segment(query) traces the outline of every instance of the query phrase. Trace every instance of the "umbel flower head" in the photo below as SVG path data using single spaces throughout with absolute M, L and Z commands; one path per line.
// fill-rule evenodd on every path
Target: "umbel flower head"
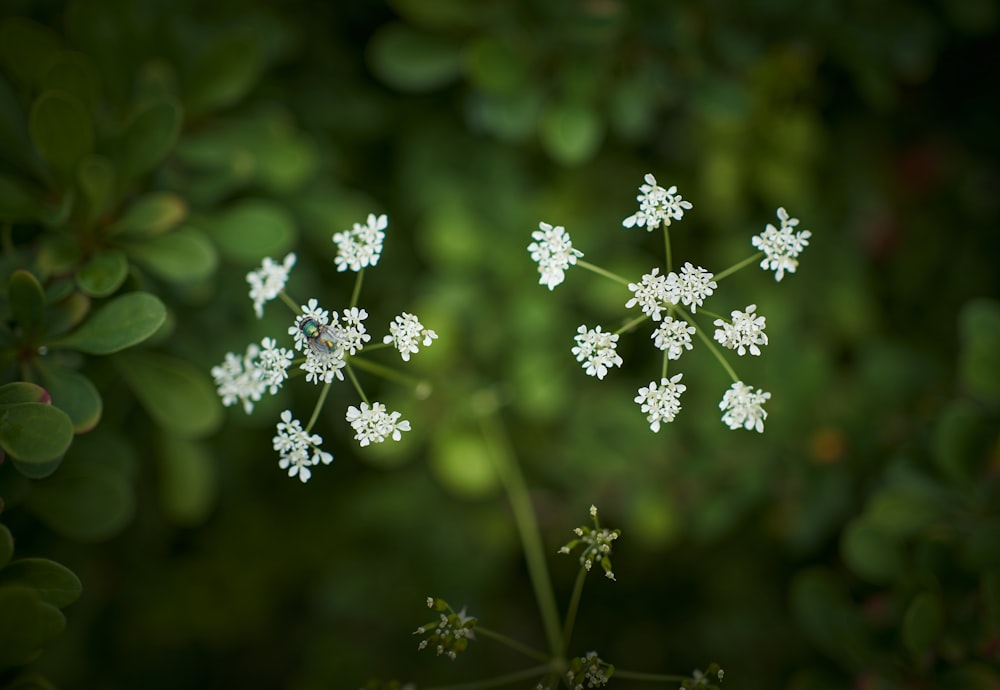
M 661 422 L 671 423 L 681 408 L 679 397 L 686 389 L 686 385 L 679 383 L 683 375 L 679 373 L 669 379 L 661 378 L 660 382 L 653 381 L 647 386 L 639 388 L 638 394 L 633 401 L 641 406 L 641 411 L 646 414 L 651 429 L 654 433 L 659 431 Z
M 399 421 L 401 413 L 395 411 L 390 414 L 385 406 L 379 402 L 375 402 L 370 405 L 362 401 L 360 407 L 350 406 L 345 417 L 356 433 L 355 438 L 363 447 L 373 443 L 382 443 L 388 436 L 397 441 L 401 440 L 402 431 L 410 431 L 410 423 L 406 420 Z
M 539 284 L 545 285 L 551 290 L 564 281 L 565 273 L 569 266 L 576 264 L 577 258 L 583 256 L 582 252 L 574 248 L 568 234 L 563 226 L 553 226 L 544 222 L 540 222 L 538 231 L 532 233 L 533 242 L 527 246 L 532 260 L 537 263 L 540 276 Z
M 411 354 L 418 353 L 420 344 L 427 348 L 438 337 L 435 331 L 424 328 L 415 315 L 404 312 L 396 317 L 390 325 L 390 333 L 383 338 L 384 344 L 392 344 L 399 352 L 404 361 L 409 361 Z
M 584 325 L 580 325 L 575 340 L 577 345 L 571 349 L 578 361 L 582 362 L 587 375 L 603 379 L 610 367 L 621 367 L 623 361 L 615 349 L 620 335 L 601 331 L 600 325 L 590 330 Z
M 780 221 L 780 228 L 775 228 L 770 222 L 761 234 L 753 236 L 751 240 L 753 246 L 764 252 L 765 257 L 760 264 L 761 269 L 775 271 L 775 281 L 781 281 L 785 273 L 794 273 L 798 265 L 798 257 L 807 245 L 812 233 L 808 230 L 794 231 L 800 220 L 791 217 L 783 207 L 778 207 L 777 216 Z
M 212 368 L 211 372 L 224 406 L 230 406 L 238 402 L 242 403 L 245 412 L 249 414 L 253 412 L 254 402 L 259 401 L 265 391 L 275 394 L 287 377 L 287 369 L 293 358 L 292 352 L 284 348 L 279 348 L 272 338 L 263 338 L 261 346 L 251 343 L 242 357 L 230 352 L 226 354 L 223 363 Z
M 299 420 L 293 418 L 290 410 L 286 410 L 281 413 L 281 420 L 277 425 L 277 432 L 273 439 L 273 447 L 280 455 L 279 468 L 288 470 L 289 476 L 298 476 L 303 483 L 307 482 L 311 476 L 310 467 L 321 463 L 327 465 L 332 462 L 333 456 L 319 447 L 323 440 L 318 434 L 310 434 L 304 431 Z
M 477 623 L 477 619 L 467 615 L 464 606 L 461 611 L 455 612 L 447 602 L 442 599 L 428 597 L 426 601 L 428 607 L 438 612 L 439 619 L 421 626 L 414 632 L 415 635 L 426 636 L 418 645 L 418 649 L 422 650 L 429 647 L 435 649 L 436 654 L 448 656 L 452 660 L 456 659 L 458 654 L 467 649 L 469 641 L 475 639 L 474 629 Z
M 277 297 L 285 287 L 291 269 L 296 261 L 295 253 L 288 253 L 280 264 L 276 264 L 269 256 L 263 260 L 261 268 L 247 274 L 246 279 L 250 287 L 250 296 L 253 301 L 254 310 L 258 318 L 263 318 L 263 305 Z
M 560 554 L 569 554 L 579 545 L 583 545 L 583 550 L 580 556 L 580 564 L 589 572 L 595 562 L 599 563 L 605 572 L 606 577 L 614 581 L 615 577 L 612 567 L 611 559 L 612 543 L 619 538 L 621 531 L 617 529 L 612 530 L 600 527 L 597 508 L 592 505 L 589 510 L 594 527 L 582 526 L 573 529 L 577 537 L 558 549 Z
M 337 246 L 337 254 L 334 261 L 339 273 L 348 270 L 358 272 L 367 267 L 376 265 L 380 258 L 388 220 L 385 214 L 376 217 L 374 214 L 368 214 L 366 224 L 354 223 L 352 229 L 334 234 L 332 240 Z
M 645 183 L 639 187 L 640 194 L 636 198 L 640 205 L 639 210 L 623 220 L 622 225 L 626 228 L 646 226 L 647 231 L 651 231 L 663 224 L 669 226 L 673 220 L 681 220 L 685 210 L 689 210 L 693 207 L 690 202 L 682 200 L 675 185 L 666 190 L 657 184 L 656 179 L 650 172 L 644 176 Z
M 604 687 L 613 675 L 615 670 L 614 666 L 605 662 L 598 656 L 596 651 L 590 651 L 583 656 L 572 659 L 566 672 L 566 679 L 570 688 L 574 690 L 580 690 Z

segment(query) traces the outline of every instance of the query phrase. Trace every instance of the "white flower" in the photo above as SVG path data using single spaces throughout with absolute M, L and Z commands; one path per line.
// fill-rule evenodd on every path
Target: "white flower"
M 666 351 L 668 359 L 677 361 L 685 349 L 689 350 L 693 349 L 691 336 L 697 331 L 684 320 L 676 320 L 667 315 L 651 336 L 656 347 L 661 350 Z
M 748 350 L 752 355 L 759 356 L 761 351 L 758 345 L 765 345 L 769 342 L 767 336 L 764 332 L 765 326 L 765 317 L 755 315 L 756 306 L 751 304 L 743 311 L 736 310 L 731 312 L 732 322 L 728 323 L 722 319 L 716 319 L 713 324 L 718 327 L 714 334 L 714 339 L 727 348 L 736 350 L 739 356 L 745 355 Z
M 641 193 L 635 198 L 640 204 L 640 210 L 623 220 L 622 225 L 628 229 L 634 226 L 645 227 L 650 232 L 664 222 L 668 227 L 673 220 L 681 220 L 685 210 L 689 210 L 693 207 L 690 202 L 682 200 L 681 196 L 677 194 L 677 186 L 665 189 L 657 184 L 655 178 L 651 173 L 647 173 L 644 178 L 646 183 L 638 187 Z
M 263 305 L 278 296 L 287 283 L 289 272 L 296 262 L 296 257 L 295 253 L 289 253 L 283 260 L 281 265 L 275 264 L 271 258 L 265 258 L 260 269 L 247 274 L 246 279 L 250 286 L 249 295 L 254 303 L 254 309 L 258 318 L 263 317 Z
M 311 435 L 304 431 L 299 420 L 293 418 L 290 410 L 285 410 L 280 414 L 281 420 L 277 425 L 277 433 L 273 438 L 273 448 L 280 454 L 279 465 L 280 469 L 287 469 L 289 476 L 297 476 L 304 484 L 311 476 L 310 466 L 321 464 L 330 464 L 333 459 L 332 454 L 322 451 L 319 447 L 323 440 L 321 436 L 315 434 Z
M 387 409 L 382 403 L 374 402 L 370 406 L 362 401 L 360 408 L 350 406 L 345 417 L 356 433 L 354 438 L 359 441 L 361 446 L 366 446 L 372 443 L 380 443 L 390 436 L 396 441 L 401 440 L 401 432 L 410 430 L 410 424 L 408 420 L 398 421 L 401 415 L 397 412 L 387 413 Z
M 794 231 L 799 222 L 797 218 L 790 218 L 787 212 L 783 207 L 778 207 L 777 216 L 781 222 L 781 227 L 777 230 L 770 222 L 761 234 L 753 236 L 751 241 L 754 247 L 764 252 L 766 257 L 759 263 L 762 270 L 775 270 L 775 280 L 780 281 L 783 277 L 785 272 L 795 273 L 798 263 L 797 258 L 807 245 L 812 233 L 808 230 Z
M 337 255 L 334 260 L 338 271 L 342 272 L 348 269 L 357 272 L 368 266 L 375 266 L 379 260 L 385 235 L 384 231 L 388 223 L 387 216 L 383 214 L 377 217 L 373 214 L 369 214 L 365 225 L 354 223 L 353 228 L 333 235 L 332 240 L 337 246 Z
M 231 406 L 238 401 L 242 403 L 245 413 L 250 414 L 253 410 L 253 403 L 260 400 L 267 386 L 262 377 L 256 359 L 260 352 L 259 347 L 253 343 L 248 346 L 243 357 L 231 352 L 226 354 L 223 364 L 212 368 L 211 372 L 224 406 Z
M 344 311 L 342 315 L 342 325 L 339 320 L 335 311 L 333 317 L 334 323 L 338 324 L 337 334 L 340 338 L 340 346 L 352 355 L 361 350 L 366 342 L 370 341 L 371 337 L 367 332 L 363 323 L 368 316 L 367 310 L 356 308 L 351 308 Z
M 419 351 L 418 342 L 425 347 L 430 346 L 433 340 L 438 337 L 435 331 L 424 328 L 415 315 L 404 312 L 396 317 L 390 325 L 390 334 L 382 338 L 385 344 L 393 344 L 400 353 L 403 361 L 409 361 L 411 354 Z
M 640 388 L 634 402 L 640 404 L 642 412 L 647 414 L 647 419 L 653 432 L 659 432 L 661 421 L 670 423 L 681 408 L 679 397 L 686 389 L 685 385 L 679 383 L 683 374 L 678 374 L 669 379 L 663 377 L 659 383 L 650 382 L 649 386 Z
M 287 377 L 287 370 L 291 363 L 294 355 L 290 349 L 276 347 L 276 341 L 266 336 L 261 343 L 262 348 L 257 366 L 261 377 L 262 383 L 268 387 L 271 394 L 275 394 Z
M 652 319 L 657 321 L 662 318 L 661 311 L 669 304 L 677 304 L 676 275 L 672 273 L 667 276 L 659 276 L 659 268 L 653 268 L 651 272 L 642 276 L 641 283 L 628 283 L 628 289 L 635 295 L 625 303 L 626 309 L 639 305 L 643 313 L 648 314 Z
M 527 246 L 532 260 L 538 263 L 538 269 L 541 276 L 539 284 L 546 285 L 551 290 L 564 281 L 564 272 L 571 265 L 576 264 L 577 258 L 583 256 L 582 252 L 573 248 L 570 238 L 563 226 L 553 226 L 544 222 L 540 222 L 538 231 L 532 232 L 532 237 L 535 241 Z
M 758 433 L 763 433 L 763 423 L 768 415 L 762 406 L 771 396 L 770 392 L 765 392 L 760 389 L 754 392 L 752 387 L 747 385 L 741 381 L 733 384 L 726 392 L 718 407 L 725 412 L 721 419 L 731 429 L 737 429 L 742 427 L 748 430 L 755 429 Z
M 574 338 L 578 345 L 571 349 L 578 362 L 582 362 L 587 375 L 602 379 L 607 374 L 608 368 L 622 365 L 623 360 L 616 352 L 616 346 L 620 335 L 601 331 L 601 326 L 588 330 L 584 324 L 578 327 L 578 334 Z
M 693 266 L 690 262 L 686 262 L 682 268 L 680 274 L 677 278 L 677 288 L 679 300 L 682 304 L 690 306 L 692 312 L 696 312 L 696 306 L 702 306 L 704 298 L 712 295 L 717 284 L 713 279 L 713 274 L 702 268 Z
M 295 348 L 305 355 L 305 361 L 300 364 L 300 369 L 306 372 L 307 382 L 320 383 L 331 383 L 334 378 L 344 380 L 342 369 L 346 366 L 344 346 L 343 328 L 337 322 L 331 323 L 329 312 L 319 307 L 316 299 L 310 299 L 306 305 L 302 305 L 302 314 L 296 318 L 295 324 L 288 329 L 288 333 L 294 337 Z M 314 326 L 323 334 L 322 338 L 309 338 L 305 332 L 310 326 Z M 332 347 L 327 346 L 327 342 L 332 343 Z

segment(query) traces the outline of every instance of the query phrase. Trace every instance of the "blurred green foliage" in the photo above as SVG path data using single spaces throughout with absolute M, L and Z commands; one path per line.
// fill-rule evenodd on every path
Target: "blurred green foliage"
M 208 687 L 358 688 L 371 676 L 441 684 L 508 672 L 521 660 L 480 639 L 455 664 L 417 653 L 413 632 L 428 594 L 465 606 L 485 625 L 540 647 L 544 643 L 514 528 L 469 400 L 487 387 L 499 393 L 512 443 L 528 478 L 561 601 L 568 597 L 576 569 L 555 550 L 591 503 L 623 534 L 615 549 L 616 582 L 589 582 L 573 642 L 621 668 L 684 673 L 719 659 L 730 683 L 745 688 L 997 688 L 1000 659 L 1000 287 L 997 2 L 587 1 L 465 2 L 461 0 L 319 3 L 11 0 L 0 13 L 0 449 L 0 687 Z M 745 270 L 720 285 L 719 300 L 755 304 L 768 318 L 770 343 L 761 361 L 739 364 L 773 395 L 765 435 L 730 432 L 718 420 L 717 402 L 729 381 L 706 351 L 687 353 L 684 411 L 659 434 L 652 435 L 631 398 L 659 368 L 640 331 L 621 340 L 625 366 L 602 382 L 584 376 L 569 352 L 577 324 L 617 318 L 628 293 L 576 270 L 552 294 L 540 285 L 525 248 L 539 220 L 565 225 L 588 260 L 637 278 L 657 255 L 660 239 L 620 228 L 646 171 L 695 204 L 673 235 L 675 256 L 718 270 L 748 255 L 750 239 L 783 205 L 814 234 L 798 271 L 777 286 L 768 274 Z M 290 287 L 297 297 L 347 303 L 352 283 L 334 271 L 330 236 L 373 212 L 390 214 L 385 253 L 363 291 L 373 323 L 388 323 L 403 298 L 441 338 L 412 362 L 436 387 L 427 400 L 365 380 L 415 428 L 399 445 L 358 449 L 342 416 L 350 394 L 334 391 L 317 427 L 337 460 L 304 486 L 281 473 L 270 440 L 281 408 L 312 405 L 314 390 L 294 384 L 248 416 L 220 408 L 207 373 L 224 355 L 289 327 L 279 304 L 255 320 L 243 276 L 265 256 L 300 255 Z

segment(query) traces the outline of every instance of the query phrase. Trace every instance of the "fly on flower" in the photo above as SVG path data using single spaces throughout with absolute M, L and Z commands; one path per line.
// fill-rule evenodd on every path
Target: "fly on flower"
M 340 339 L 334 331 L 328 326 L 322 324 L 313 318 L 309 317 L 303 317 L 298 324 L 299 329 L 312 349 L 316 352 L 322 354 L 327 354 L 332 352 L 337 348 L 337 344 Z

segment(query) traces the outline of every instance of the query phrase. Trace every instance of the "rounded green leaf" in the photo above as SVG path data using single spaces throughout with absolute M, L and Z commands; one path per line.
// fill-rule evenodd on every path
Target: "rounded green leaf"
M 18 178 L 4 174 L 0 174 L 0 220 L 12 222 L 24 221 L 37 219 L 41 212 L 41 201 L 37 193 Z
M 916 659 L 922 658 L 938 640 L 941 634 L 943 625 L 943 608 L 940 599 L 936 594 L 925 592 L 918 595 L 908 608 L 903 618 L 902 633 L 903 641 L 911 655 Z
M 160 472 L 160 497 L 165 512 L 174 523 L 181 526 L 193 526 L 203 523 L 213 505 L 216 493 L 216 481 L 212 454 L 204 445 L 169 434 L 161 435 L 157 454 Z
M 119 297 L 104 305 L 71 334 L 49 345 L 74 349 L 90 354 L 107 354 L 119 351 L 142 342 L 155 333 L 166 317 L 166 308 L 158 298 L 148 293 L 134 292 Z
M 164 159 L 176 143 L 183 120 L 183 108 L 174 100 L 165 98 L 146 102 L 139 107 L 126 125 L 119 142 L 117 160 L 122 185 L 134 180 L 151 170 Z
M 87 296 L 80 292 L 74 291 L 65 298 L 50 306 L 46 313 L 46 333 L 51 337 L 62 334 L 74 328 L 81 323 L 90 311 L 91 299 Z
M 873 496 L 865 512 L 865 521 L 883 534 L 897 538 L 902 538 L 918 534 L 938 518 L 942 510 L 940 503 L 923 491 L 901 487 L 889 487 Z
M 230 105 L 241 99 L 252 87 L 257 79 L 263 64 L 263 45 L 252 36 L 232 35 L 212 42 L 209 48 L 196 64 L 185 84 L 184 100 L 190 112 L 199 114 Z
M 897 540 L 879 530 L 873 525 L 863 520 L 853 520 L 842 533 L 840 546 L 842 556 L 851 570 L 864 579 L 878 584 L 890 582 L 900 575 L 905 568 L 901 546 Z
M 98 252 L 76 272 L 76 281 L 82 291 L 91 297 L 106 297 L 112 294 L 121 286 L 128 274 L 128 262 L 125 256 L 120 250 L 110 249 Z
M 48 57 L 59 49 L 59 39 L 50 29 L 29 19 L 15 17 L 4 20 L 0 25 L 0 62 L 8 72 L 26 84 L 35 85 L 40 65 L 44 64 Z
M 114 200 L 116 174 L 113 166 L 107 158 L 97 155 L 90 155 L 79 164 L 77 181 L 86 205 L 87 220 L 88 224 L 94 223 L 108 212 Z
M 29 271 L 19 269 L 12 273 L 8 282 L 8 296 L 13 319 L 26 330 L 31 331 L 41 323 L 44 314 L 45 300 L 44 292 L 37 278 Z
M 14 548 L 13 536 L 5 525 L 0 524 L 0 571 L 8 564 L 13 554 Z
M 41 379 L 51 395 L 52 404 L 66 412 L 72 421 L 75 433 L 84 433 L 94 428 L 100 420 L 103 407 L 102 399 L 96 387 L 86 376 L 72 370 L 54 365 L 38 367 Z
M 603 137 L 603 123 L 594 109 L 588 106 L 572 104 L 563 104 L 548 110 L 543 117 L 540 132 L 542 146 L 551 157 L 561 163 L 571 165 L 582 163 L 592 157 L 596 152 Z
M 373 72 L 387 84 L 404 91 L 425 91 L 441 87 L 456 79 L 461 73 L 463 65 L 463 55 L 459 46 L 437 35 L 421 32 L 400 23 L 393 23 L 380 28 L 373 37 L 369 46 L 368 57 Z
M 58 608 L 42 600 L 34 590 L 27 587 L 0 587 L 0 670 L 25 664 L 33 660 L 39 653 L 44 645 L 60 634 L 65 629 L 65 618 Z
M 47 404 L 51 402 L 51 396 L 47 390 L 33 383 L 25 382 L 14 382 L 0 386 L 0 406 L 5 406 L 13 404 L 30 402 L 43 403 Z
M 68 93 L 56 91 L 50 91 L 42 94 L 33 104 L 29 119 L 29 129 L 31 138 L 37 150 L 53 169 L 63 177 L 68 179 L 74 176 L 77 164 L 86 155 L 92 152 L 94 143 L 94 126 L 90 113 L 80 99 Z
M 82 590 L 82 585 L 79 579 L 71 570 L 56 562 L 42 558 L 23 558 L 11 563 L 0 572 L 0 588 L 7 586 L 21 586 L 34 590 L 42 600 L 60 609 L 64 608 L 78 599 Z
M 38 74 L 38 85 L 40 89 L 66 92 L 76 97 L 83 103 L 91 106 L 97 102 L 100 89 L 100 81 L 95 66 L 86 54 L 74 51 L 60 51 L 50 55 L 40 67 Z
M 281 206 L 272 201 L 261 199 L 248 199 L 238 203 L 206 223 L 205 229 L 227 257 L 252 265 L 260 262 L 262 256 L 275 256 L 287 251 L 292 244 L 295 234 L 295 224 L 290 214 Z
M 0 407 L 0 447 L 7 453 L 23 463 L 45 463 L 58 459 L 68 448 L 73 438 L 73 425 L 68 415 L 54 406 L 42 403 L 26 402 Z
M 147 352 L 123 353 L 115 360 L 122 375 L 150 416 L 165 430 L 172 431 L 186 438 L 193 438 L 203 436 L 216 429 L 222 420 L 222 408 L 213 386 L 206 373 L 187 362 L 168 356 Z
M 55 531 L 69 538 L 85 542 L 99 541 L 113 536 L 127 525 L 134 511 L 134 495 L 128 478 L 114 469 L 86 457 L 76 456 L 64 462 L 58 473 L 33 483 L 25 498 L 24 505 L 43 522 Z
M 171 192 L 162 191 L 148 194 L 139 198 L 131 204 L 122 217 L 107 229 L 108 235 L 121 235 L 135 237 L 148 237 L 162 234 L 175 227 L 187 217 L 187 205 L 183 198 Z
M 130 243 L 124 247 L 131 259 L 164 280 L 180 284 L 195 282 L 206 278 L 215 270 L 217 263 L 217 254 L 214 246 L 201 231 L 189 227 L 177 230 L 169 234 L 151 238 L 143 242 Z

